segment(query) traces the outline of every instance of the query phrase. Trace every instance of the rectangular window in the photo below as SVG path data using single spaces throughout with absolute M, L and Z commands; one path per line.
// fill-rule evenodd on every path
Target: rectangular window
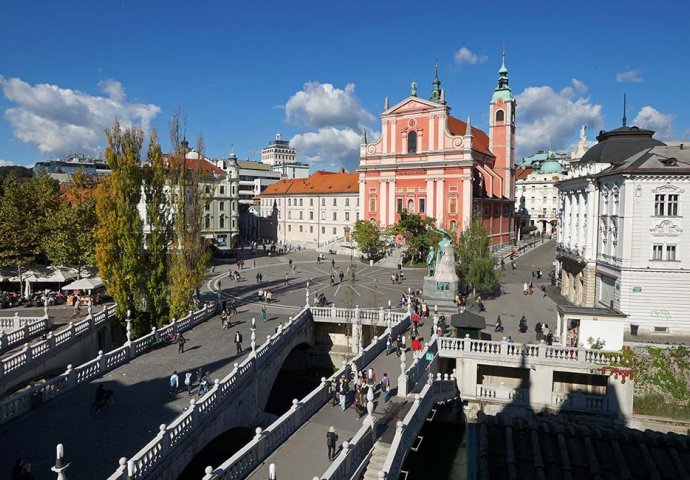
M 667 215 L 670 216 L 677 216 L 678 214 L 678 207 L 679 195 L 677 194 L 669 194 L 668 196 L 667 211 Z
M 333 221 L 337 221 L 337 212 L 333 212 Z
M 337 198 L 333 198 L 333 206 L 337 206 Z
M 310 202 L 309 205 L 312 206 L 314 205 L 314 199 L 312 198 L 310 198 Z
M 376 199 L 375 197 L 371 197 L 369 200 L 369 212 L 374 213 L 376 212 Z
M 359 207 L 360 205 L 359 201 L 359 197 L 357 197 L 356 202 L 356 206 Z
M 290 209 L 287 213 L 287 218 L 290 219 L 291 219 L 291 213 Z
M 205 192 L 206 194 L 210 194 L 210 185 L 206 185 L 205 188 Z
M 325 227 L 321 227 L 321 233 L 324 234 L 325 234 Z
M 219 210 L 222 211 L 224 210 L 224 203 L 225 202 L 221 201 L 219 203 Z
M 325 211 L 321 211 L 321 220 L 325 221 L 325 216 L 326 212 Z
M 359 212 L 356 212 L 356 221 L 359 221 L 360 220 L 360 216 Z
M 350 206 L 350 200 L 349 198 L 345 198 L 345 206 L 348 207 Z
M 311 211 L 309 213 L 309 218 L 310 220 L 314 220 L 314 213 L 315 212 Z
M 333 235 L 337 235 L 337 227 L 333 227 Z
M 205 205 L 205 210 L 208 211 L 210 210 L 210 202 L 206 202 Z
M 457 198 L 455 197 L 451 197 L 449 200 L 449 213 L 452 214 L 457 214 Z
M 426 199 L 422 198 L 420 198 L 419 201 L 419 213 L 426 213 L 425 211 L 425 207 Z
M 349 212 L 345 212 L 345 221 L 349 221 L 350 219 L 350 214 Z
M 288 199 L 288 206 L 292 206 L 292 200 L 290 199 Z
M 313 226 L 310 226 L 309 229 L 310 233 L 313 233 Z
M 299 219 L 302 220 L 303 218 L 303 213 L 301 210 L 299 213 Z
M 401 198 L 397 198 L 396 201 L 396 212 L 399 212 L 403 210 L 403 199 Z
M 303 206 L 303 200 L 301 197 L 299 200 L 299 206 Z
M 325 198 L 322 198 L 321 201 L 321 206 L 325 206 Z
M 299 228 L 299 232 L 303 232 L 303 225 L 300 225 Z
M 666 248 L 666 260 L 669 261 L 675 261 L 676 259 L 676 246 L 674 245 L 667 245 Z
M 220 195 L 224 195 L 225 193 L 225 187 L 221 185 L 219 188 L 220 188 Z
M 653 245 L 653 255 L 652 259 L 655 260 L 663 260 L 663 245 L 658 244 L 654 244 L 656 245 Z
M 664 216 L 665 208 L 665 195 L 663 194 L 656 194 L 655 197 L 655 216 Z
M 291 226 L 289 223 L 288 228 L 288 232 L 291 232 Z
M 225 218 L 222 214 L 219 219 L 219 227 L 220 229 L 224 229 L 225 227 Z

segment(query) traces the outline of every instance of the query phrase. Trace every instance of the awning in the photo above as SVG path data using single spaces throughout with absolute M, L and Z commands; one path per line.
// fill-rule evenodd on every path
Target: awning
M 103 286 L 102 280 L 98 277 L 92 277 L 90 278 L 84 278 L 80 279 L 62 287 L 62 290 L 92 290 Z

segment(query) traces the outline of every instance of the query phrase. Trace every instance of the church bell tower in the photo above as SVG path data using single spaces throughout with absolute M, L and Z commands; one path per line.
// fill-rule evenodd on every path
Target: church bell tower
M 489 125 L 489 148 L 496 157 L 494 171 L 504 179 L 502 195 L 507 198 L 514 199 L 515 191 L 515 180 L 514 176 L 515 166 L 515 124 L 516 102 L 509 86 L 508 71 L 505 65 L 505 52 L 502 52 L 502 64 L 499 70 L 499 77 L 497 86 L 493 93 L 490 104 Z

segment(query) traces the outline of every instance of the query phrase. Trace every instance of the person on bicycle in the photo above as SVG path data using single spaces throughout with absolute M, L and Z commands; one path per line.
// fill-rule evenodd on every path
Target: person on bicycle
M 104 388 L 103 384 L 99 384 L 95 393 L 95 402 L 100 406 L 104 406 L 108 398 L 113 392 Z

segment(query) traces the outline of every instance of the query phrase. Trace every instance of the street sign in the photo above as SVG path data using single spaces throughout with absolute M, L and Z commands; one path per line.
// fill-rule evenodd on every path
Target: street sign
M 633 293 L 641 293 L 642 289 L 641 287 L 633 287 Z

